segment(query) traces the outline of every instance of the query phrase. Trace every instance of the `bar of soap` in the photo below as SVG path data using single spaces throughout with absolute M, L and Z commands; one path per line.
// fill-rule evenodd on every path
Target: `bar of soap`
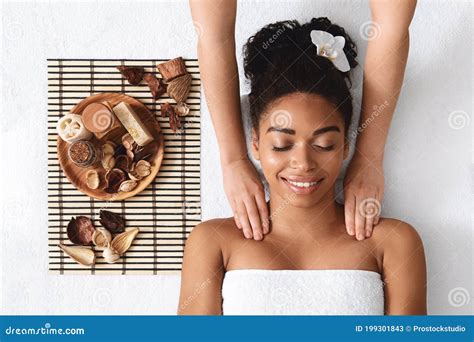
M 154 140 L 153 136 L 143 123 L 139 117 L 135 112 L 130 105 L 124 102 L 121 102 L 113 108 L 114 113 L 119 120 L 126 129 L 137 144 L 141 146 L 144 146 Z
M 93 132 L 95 136 L 99 139 L 101 139 L 111 131 L 122 127 L 118 119 L 116 119 L 111 106 L 109 102 L 106 101 L 102 103 L 92 103 L 87 106 L 82 113 L 82 118 L 84 125 L 89 131 Z

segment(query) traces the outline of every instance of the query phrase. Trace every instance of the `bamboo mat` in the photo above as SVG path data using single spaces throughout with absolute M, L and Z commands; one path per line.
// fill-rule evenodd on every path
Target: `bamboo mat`
M 147 72 L 153 72 L 160 77 L 155 65 L 166 60 L 130 60 L 48 59 L 48 239 L 49 273 L 58 274 L 163 274 L 180 273 L 185 241 L 192 228 L 201 221 L 200 187 L 200 78 L 197 59 L 185 60 L 187 70 L 193 76 L 192 87 L 187 102 L 190 108 L 190 114 L 182 119 L 183 134 L 175 134 L 171 131 L 168 118 L 162 118 L 160 114 L 160 104 L 167 101 L 174 103 L 166 94 L 155 102 L 145 81 L 138 86 L 131 86 L 116 69 L 116 65 L 143 66 Z M 102 201 L 91 198 L 77 190 L 68 180 L 59 166 L 56 145 L 57 138 L 56 123 L 60 117 L 66 113 L 83 98 L 101 92 L 119 92 L 132 96 L 146 105 L 155 116 L 161 127 L 165 142 L 164 157 L 157 177 L 144 191 L 133 197 L 123 201 L 114 202 Z M 126 227 L 139 227 L 140 231 L 132 246 L 116 264 L 106 264 L 100 251 L 93 247 L 96 252 L 96 264 L 88 267 L 76 263 L 56 247 L 60 243 L 72 245 L 67 236 L 66 227 L 72 216 L 83 215 L 92 218 L 96 227 L 100 227 L 99 220 L 99 209 L 106 209 L 122 215 L 126 221 Z

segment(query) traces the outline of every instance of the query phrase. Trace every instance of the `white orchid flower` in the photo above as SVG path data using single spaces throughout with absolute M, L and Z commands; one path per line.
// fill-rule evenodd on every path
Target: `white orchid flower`
M 346 72 L 350 70 L 350 66 L 346 56 L 343 50 L 345 43 L 345 38 L 342 36 L 337 36 L 335 37 L 331 34 L 325 31 L 317 30 L 311 30 L 311 37 L 312 43 L 316 45 L 317 49 L 317 54 L 324 57 L 328 58 L 335 66 L 339 71 Z

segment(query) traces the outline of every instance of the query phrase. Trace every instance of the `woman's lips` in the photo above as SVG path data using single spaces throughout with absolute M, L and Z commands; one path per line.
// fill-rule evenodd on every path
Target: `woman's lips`
M 311 184 L 315 182 L 295 182 L 291 180 L 289 180 L 283 177 L 281 177 L 281 178 L 284 182 L 294 193 L 299 194 L 309 194 L 318 189 L 324 179 L 324 178 L 319 179 L 315 184 Z M 305 184 L 301 184 L 302 183 L 307 183 Z M 295 183 L 299 183 L 299 184 L 295 184 Z

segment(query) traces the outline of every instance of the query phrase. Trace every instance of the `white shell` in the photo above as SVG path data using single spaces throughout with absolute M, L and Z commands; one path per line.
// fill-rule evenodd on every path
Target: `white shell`
M 108 247 L 110 244 L 112 240 L 112 236 L 110 232 L 107 229 L 103 228 L 96 228 L 96 229 L 92 237 L 92 240 L 95 246 L 102 247 Z
M 108 248 L 105 248 L 102 254 L 103 254 L 104 260 L 108 263 L 115 263 L 120 257 L 120 255 L 115 252 L 116 251 L 111 248 L 107 247 Z

